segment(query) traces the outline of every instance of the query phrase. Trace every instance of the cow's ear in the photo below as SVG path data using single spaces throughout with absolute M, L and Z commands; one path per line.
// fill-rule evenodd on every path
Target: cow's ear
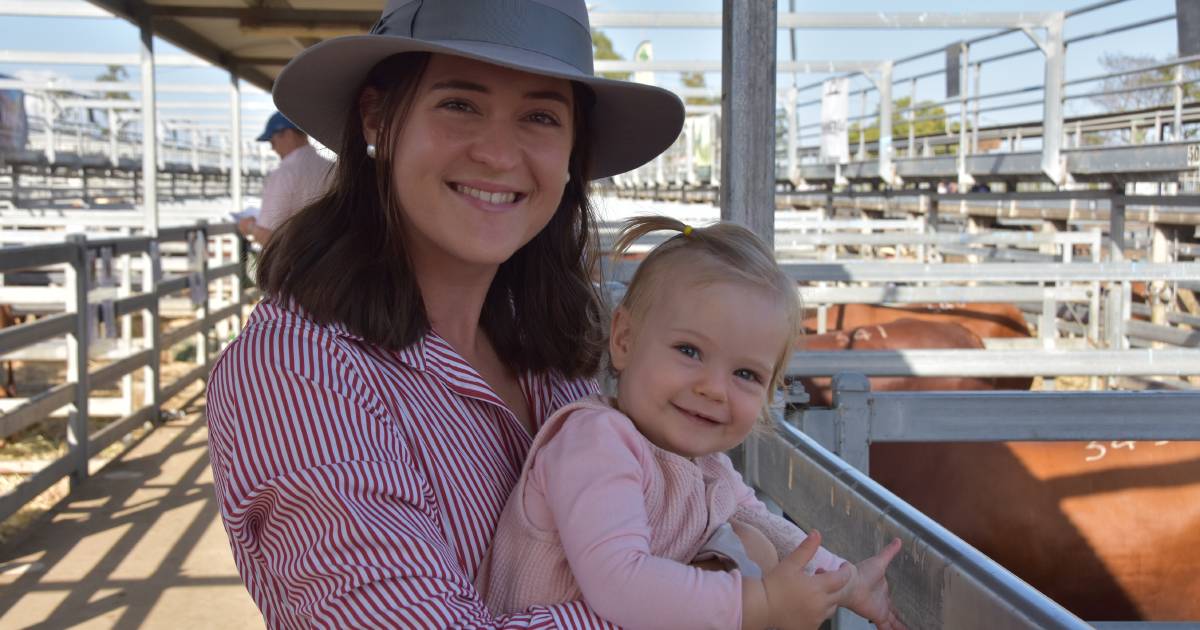
M 613 369 L 620 373 L 627 365 L 633 341 L 633 333 L 632 318 L 629 312 L 624 306 L 620 306 L 613 313 L 609 338 L 610 354 Z

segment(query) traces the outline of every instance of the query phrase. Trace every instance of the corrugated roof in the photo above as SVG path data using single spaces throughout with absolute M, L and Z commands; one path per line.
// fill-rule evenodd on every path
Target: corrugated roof
M 348 34 L 366 33 L 378 18 L 384 4 L 382 0 L 90 0 L 94 4 L 137 25 L 149 19 L 155 35 L 220 67 L 228 69 L 247 81 L 269 91 L 274 79 L 285 64 L 300 51 L 327 38 Z

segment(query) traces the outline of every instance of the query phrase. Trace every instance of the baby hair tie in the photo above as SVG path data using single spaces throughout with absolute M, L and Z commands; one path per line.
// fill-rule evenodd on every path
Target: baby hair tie
M 682 234 L 686 237 L 690 237 L 693 231 L 692 226 L 685 224 L 682 230 Z

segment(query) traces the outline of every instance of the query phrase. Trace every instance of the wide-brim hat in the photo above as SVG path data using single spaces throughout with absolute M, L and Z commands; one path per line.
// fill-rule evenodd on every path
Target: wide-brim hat
M 448 54 L 551 77 L 567 79 L 586 85 L 596 95 L 592 113 L 591 178 L 602 178 L 634 169 L 655 157 L 676 141 L 684 121 L 684 106 L 676 95 L 658 87 L 594 76 L 590 25 L 584 0 L 389 0 L 379 21 L 367 35 L 343 36 L 321 42 L 300 53 L 283 69 L 274 84 L 273 97 L 278 109 L 304 131 L 332 150 L 340 150 L 346 113 L 357 108 L 357 96 L 370 70 L 379 62 L 397 53 L 424 52 Z

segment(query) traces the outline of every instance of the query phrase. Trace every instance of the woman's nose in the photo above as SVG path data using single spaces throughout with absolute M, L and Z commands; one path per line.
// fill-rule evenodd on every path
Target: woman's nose
M 487 124 L 480 129 L 478 135 L 471 144 L 470 155 L 472 159 L 484 164 L 497 171 L 505 171 L 510 170 L 516 166 L 519 160 L 520 151 L 517 142 L 516 131 L 511 123 L 495 121 Z

